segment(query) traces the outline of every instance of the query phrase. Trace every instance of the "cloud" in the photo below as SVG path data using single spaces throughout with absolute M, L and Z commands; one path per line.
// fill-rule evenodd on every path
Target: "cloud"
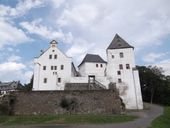
M 33 73 L 31 72 L 33 71 L 28 70 L 25 64 L 21 63 L 22 62 L 18 62 L 10 61 L 12 62 L 8 62 L 0 63 L 0 81 L 6 82 L 9 81 L 19 81 L 20 79 L 21 83 L 28 83 L 30 80 Z
M 130 43 L 138 48 L 142 49 L 142 48 L 154 45 L 159 45 L 163 42 L 160 41 L 170 33 L 170 11 L 169 7 L 170 3 L 169 1 L 156 0 L 158 1 L 151 0 L 149 1 L 145 0 L 141 2 L 137 0 L 126 1 L 106 0 L 93 1 L 89 0 L 79 2 L 78 0 L 73 0 L 62 10 L 60 16 L 56 15 L 57 22 L 55 23 L 64 29 L 68 28 L 72 30 L 73 35 L 79 36 L 80 38 L 85 39 L 91 40 L 93 42 L 98 42 L 99 45 L 103 43 L 107 43 L 108 44 L 110 40 L 112 40 L 114 33 L 118 33 L 126 39 Z
M 165 76 L 166 75 L 170 75 L 170 59 L 165 60 L 161 61 L 158 63 L 154 65 L 156 65 L 163 68 Z
M 51 0 L 52 6 L 55 8 L 57 8 L 61 6 L 65 1 L 66 0 Z
M 9 63 L 10 62 L 16 62 L 21 61 L 21 57 L 13 54 L 7 59 Z
M 73 39 L 72 33 L 69 33 L 71 32 L 65 34 L 61 31 L 63 30 L 60 30 L 56 31 L 49 27 L 44 26 L 40 24 L 42 20 L 43 19 L 39 19 L 35 20 L 31 22 L 21 22 L 20 25 L 25 29 L 29 32 L 27 33 L 34 34 L 41 36 L 43 38 L 52 39 L 50 40 L 55 39 L 65 42 L 63 43 L 71 43 Z
M 16 16 L 14 17 L 18 16 L 22 16 L 23 15 L 33 8 L 36 8 L 42 6 L 44 2 L 43 0 L 20 0 L 17 4 L 15 8 L 13 8 L 9 6 L 0 5 L 0 10 L 3 10 L 1 11 L 0 12 L 0 16 Z
M 153 63 L 158 59 L 160 59 L 168 54 L 169 53 L 151 53 L 147 54 L 145 57 L 144 55 L 143 61 L 147 62 L 148 63 Z
M 0 33 L 1 37 L 0 38 L 0 48 L 1 48 L 5 45 L 13 45 L 13 46 L 26 42 L 30 41 L 31 39 L 25 35 L 25 33 L 20 29 L 16 27 L 7 21 L 3 19 L 0 18 L 0 30 L 1 28 Z
M 72 41 L 74 42 L 71 47 L 67 50 L 66 54 L 71 57 L 75 58 L 75 59 L 77 62 L 82 60 L 82 59 L 87 52 L 88 52 L 92 47 L 93 49 L 94 43 L 90 43 L 85 40 L 84 40 L 80 38 L 76 38 Z

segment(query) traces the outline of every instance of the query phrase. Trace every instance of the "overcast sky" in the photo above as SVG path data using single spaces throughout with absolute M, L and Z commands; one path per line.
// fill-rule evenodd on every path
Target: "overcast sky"
M 75 65 L 79 64 L 86 53 L 93 53 L 98 54 L 106 60 L 106 49 L 112 40 L 115 34 L 117 33 L 130 44 L 135 47 L 136 65 L 157 65 L 163 67 L 165 71 L 165 74 L 170 75 L 170 0 L 0 0 L 0 81 L 6 81 L 19 80 L 23 83 L 28 83 L 33 72 L 33 59 L 40 54 L 40 50 L 46 50 L 49 46 L 49 42 L 54 39 L 59 42 L 58 47 L 69 56 L 73 58 Z

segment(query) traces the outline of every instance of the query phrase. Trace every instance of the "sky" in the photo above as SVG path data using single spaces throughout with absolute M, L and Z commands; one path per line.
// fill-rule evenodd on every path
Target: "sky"
M 118 34 L 130 44 L 135 47 L 135 57 L 137 65 L 155 65 L 163 68 L 166 75 L 170 75 L 170 0 L 95 0 L 0 0 L 0 81 L 21 81 L 21 83 L 28 83 L 33 73 L 34 63 L 33 64 L 34 57 L 39 56 L 42 50 L 46 50 L 49 46 L 49 44 L 52 40 L 56 40 L 58 43 L 58 47 L 67 55 L 72 58 L 76 66 L 80 63 L 86 53 L 98 54 L 106 60 L 106 49 L 113 39 L 115 34 Z

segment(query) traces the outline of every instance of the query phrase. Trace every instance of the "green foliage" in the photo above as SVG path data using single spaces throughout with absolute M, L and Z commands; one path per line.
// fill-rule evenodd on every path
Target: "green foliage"
M 133 116 L 121 115 L 37 115 L 35 116 L 0 116 L 0 125 L 15 125 L 32 124 L 96 124 L 113 123 L 118 123 L 123 122 L 132 121 L 138 117 Z
M 25 92 L 32 91 L 33 85 L 33 75 L 30 81 L 30 83 L 26 84 L 23 86 L 19 86 L 18 90 L 23 91 L 27 91 Z
M 170 126 L 170 107 L 165 107 L 164 110 L 164 114 L 157 118 L 153 121 L 150 128 L 169 128 Z
M 147 102 L 156 103 L 166 105 L 170 105 L 170 76 L 167 76 L 163 75 L 163 69 L 155 66 L 154 67 L 148 66 L 149 67 L 142 66 L 138 66 L 139 73 L 140 77 L 140 80 L 142 92 L 143 100 Z

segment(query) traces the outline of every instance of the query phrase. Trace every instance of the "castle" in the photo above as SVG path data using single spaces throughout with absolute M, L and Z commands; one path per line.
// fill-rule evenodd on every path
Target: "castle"
M 134 55 L 134 47 L 130 45 L 123 39 L 117 34 L 116 34 L 114 38 L 106 50 L 107 56 L 107 61 L 103 60 L 99 55 L 91 54 L 87 54 L 82 61 L 78 67 L 78 72 L 76 69 L 72 61 L 72 57 L 69 57 L 59 50 L 57 46 L 57 42 L 54 40 L 50 43 L 50 47 L 46 51 L 42 52 L 40 56 L 35 58 L 34 61 L 35 66 L 34 67 L 34 74 L 33 91 L 60 90 L 65 90 L 66 84 L 70 84 L 74 85 L 76 84 L 81 85 L 88 85 L 89 89 L 94 85 L 96 85 L 103 89 L 109 89 L 109 83 L 114 83 L 116 87 L 119 91 L 119 94 L 123 101 L 125 105 L 126 109 L 143 109 L 143 103 L 141 94 L 141 90 L 138 70 L 136 69 Z

